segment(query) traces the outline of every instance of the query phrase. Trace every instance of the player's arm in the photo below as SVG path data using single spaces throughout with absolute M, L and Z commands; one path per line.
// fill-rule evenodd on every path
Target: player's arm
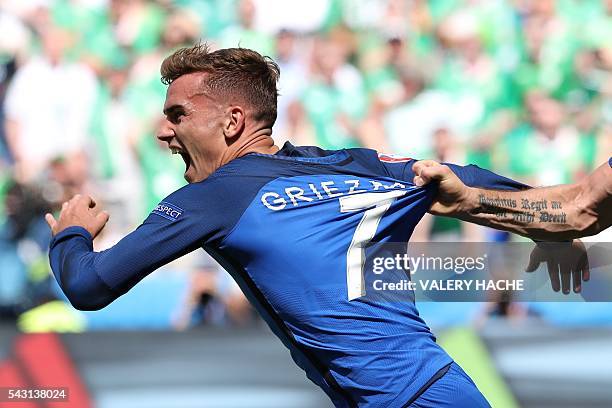
M 514 191 L 503 191 L 466 185 L 449 167 L 432 161 L 423 161 L 415 163 L 413 167 L 415 184 L 422 185 L 432 182 L 437 182 L 439 186 L 437 196 L 430 210 L 433 214 L 453 217 L 498 229 L 502 229 L 535 239 L 560 241 L 595 234 L 612 225 L 612 159 L 580 182 L 575 184 Z
M 477 187 L 489 189 L 515 191 L 529 189 L 529 186 L 519 182 L 474 165 L 463 166 L 452 164 L 445 164 L 461 181 L 464 184 L 471 187 Z M 382 167 L 384 174 L 398 180 L 402 180 L 413 183 L 416 175 L 413 169 L 416 163 L 437 163 L 430 160 L 420 161 L 410 158 L 378 153 L 378 164 Z
M 92 241 L 105 225 L 109 215 L 100 210 L 90 197 L 76 196 L 64 205 L 57 221 L 50 213 L 45 216 L 53 232 L 49 255 L 52 271 L 60 286 L 74 307 L 81 310 L 97 310 L 104 307 L 126 292 L 147 275 L 163 265 L 199 247 L 207 237 L 210 230 L 197 214 L 187 214 L 175 203 L 152 212 L 144 223 L 110 249 L 99 252 L 93 251 Z M 189 210 L 188 206 L 179 201 L 180 205 Z

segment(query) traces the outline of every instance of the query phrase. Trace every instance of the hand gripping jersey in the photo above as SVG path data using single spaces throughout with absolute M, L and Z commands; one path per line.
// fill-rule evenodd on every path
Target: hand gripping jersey
M 368 149 L 326 151 L 313 147 L 295 147 L 287 143 L 276 155 L 249 154 L 224 165 L 204 181 L 187 185 L 164 199 L 137 229 L 107 251 L 93 252 L 91 236 L 81 227 L 71 227 L 58 234 L 51 243 L 50 260 L 55 277 L 75 307 L 88 310 L 101 308 L 126 292 L 149 273 L 182 255 L 202 247 L 230 273 L 273 331 L 289 349 L 294 360 L 329 396 L 337 407 L 368 406 L 402 407 L 439 371 L 451 363 L 450 357 L 440 348 L 412 302 L 377 302 L 365 297 L 362 245 L 374 242 L 407 242 L 415 226 L 430 206 L 436 191 L 434 183 L 423 188 L 412 185 L 414 160 L 378 154 Z M 450 166 L 466 184 L 498 189 L 518 189 L 526 186 L 473 166 Z

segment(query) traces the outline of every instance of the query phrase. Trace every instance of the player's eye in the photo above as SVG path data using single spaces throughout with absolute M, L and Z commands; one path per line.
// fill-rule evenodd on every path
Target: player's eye
M 169 116 L 169 120 L 174 124 L 180 124 L 182 119 L 184 115 L 182 112 L 175 112 L 177 113 L 173 113 Z

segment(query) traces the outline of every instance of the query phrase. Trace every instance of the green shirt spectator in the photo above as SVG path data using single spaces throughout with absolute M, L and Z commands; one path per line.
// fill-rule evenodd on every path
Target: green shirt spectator
M 573 182 L 574 174 L 585 166 L 585 155 L 581 153 L 580 136 L 573 127 L 561 128 L 553 139 L 548 138 L 540 133 L 529 124 L 523 124 L 507 135 L 502 142 L 496 147 L 495 162 L 497 170 L 511 177 L 515 177 L 535 186 L 563 184 Z
M 301 99 L 308 116 L 314 127 L 318 145 L 325 149 L 338 149 L 350 147 L 357 147 L 358 143 L 354 136 L 351 123 L 363 117 L 366 107 L 366 97 L 365 92 L 362 88 L 342 89 L 329 85 L 318 83 L 308 87 Z
M 144 196 L 143 215 L 147 216 L 154 207 L 166 196 L 186 183 L 183 177 L 185 169 L 184 163 L 178 155 L 170 155 L 166 146 L 159 144 L 153 134 L 145 134 L 140 140 L 137 145 L 137 152 L 141 166 L 144 179 Z

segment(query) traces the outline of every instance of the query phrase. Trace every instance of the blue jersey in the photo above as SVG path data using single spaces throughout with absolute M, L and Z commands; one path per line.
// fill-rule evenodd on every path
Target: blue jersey
M 187 185 L 164 199 L 137 229 L 107 251 L 93 252 L 91 236 L 81 227 L 71 227 L 58 234 L 51 243 L 50 259 L 53 271 L 62 288 L 75 307 L 88 310 L 101 308 L 126 292 L 149 273 L 180 256 L 202 247 L 230 273 L 270 327 L 289 349 L 294 360 L 329 396 L 336 406 L 403 406 L 440 370 L 451 363 L 451 358 L 435 343 L 435 338 L 419 315 L 413 302 L 377 302 L 364 296 L 362 245 L 374 242 L 407 242 L 414 228 L 430 206 L 436 191 L 436 184 L 418 188 L 412 182 L 414 160 L 392 158 L 367 149 L 327 151 L 312 147 L 295 147 L 287 143 L 276 155 L 249 154 L 224 165 L 204 181 Z M 518 189 L 526 186 L 474 166 L 450 166 L 467 185 L 501 189 Z

